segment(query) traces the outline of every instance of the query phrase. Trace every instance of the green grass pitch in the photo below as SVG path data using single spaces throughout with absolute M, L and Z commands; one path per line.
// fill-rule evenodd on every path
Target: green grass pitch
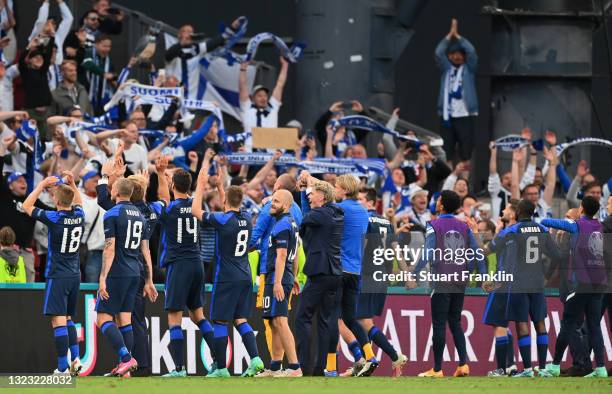
M 270 394 L 281 393 L 285 394 L 354 393 L 415 393 L 442 394 L 483 393 L 500 394 L 509 393 L 514 394 L 545 393 L 592 394 L 612 392 L 612 378 L 602 379 L 566 378 L 536 379 L 490 378 L 477 377 L 459 378 L 427 379 L 412 377 L 403 377 L 396 379 L 385 377 L 355 378 L 332 378 L 314 377 L 289 379 L 253 378 L 206 379 L 202 377 L 193 377 L 173 379 L 165 379 L 158 377 L 125 379 L 96 377 L 82 377 L 77 380 L 76 389 L 64 388 L 59 389 L 43 388 L 38 389 L 0 390 L 7 392 L 32 393 L 86 393 L 91 394 L 102 393 L 106 394 L 114 392 L 121 393 L 147 394 L 202 393 L 224 394 L 239 393 L 256 394 L 261 393 Z

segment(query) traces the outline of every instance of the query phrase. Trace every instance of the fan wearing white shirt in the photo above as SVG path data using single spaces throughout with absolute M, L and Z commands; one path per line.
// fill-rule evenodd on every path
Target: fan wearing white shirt
M 138 128 L 135 122 L 129 120 L 125 127 L 122 139 L 117 138 L 109 139 L 109 145 L 114 153 L 119 149 L 121 140 L 123 143 L 123 154 L 125 163 L 132 174 L 136 174 L 139 170 L 144 172 L 148 167 L 147 151 L 142 146 L 138 144 L 139 134 Z
M 15 78 L 16 78 L 20 75 L 18 67 L 16 64 L 7 67 L 7 65 L 4 59 L 0 57 L 0 111 L 13 111 L 14 107 L 13 82 Z
M 247 85 L 247 62 L 242 63 L 240 67 L 239 82 L 239 98 L 242 124 L 245 132 L 250 132 L 253 127 L 264 127 L 273 128 L 278 127 L 278 114 L 279 110 L 282 105 L 282 96 L 287 77 L 289 62 L 281 56 L 280 59 L 281 68 L 274 88 L 271 97 L 269 89 L 260 85 L 254 87 L 250 96 Z

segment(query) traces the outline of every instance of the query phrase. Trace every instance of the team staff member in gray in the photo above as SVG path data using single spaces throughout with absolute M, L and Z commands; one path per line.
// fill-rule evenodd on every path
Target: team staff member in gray
M 337 295 L 342 283 L 342 268 L 340 258 L 340 247 L 342 238 L 344 222 L 344 212 L 333 203 L 333 188 L 329 183 L 303 177 L 299 185 L 302 190 L 306 189 L 302 194 L 302 208 L 311 207 L 303 217 L 299 232 L 303 240 L 304 248 L 306 252 L 306 261 L 303 270 L 308 279 L 301 293 L 295 324 L 295 331 L 298 356 L 302 370 L 305 375 L 323 375 L 323 371 L 326 361 L 327 350 L 330 346 L 330 331 L 338 332 L 338 320 L 335 312 L 337 308 Z M 310 355 L 312 323 L 314 315 L 318 315 L 317 328 L 318 347 L 316 362 L 313 370 Z M 336 343 L 339 338 L 335 336 Z

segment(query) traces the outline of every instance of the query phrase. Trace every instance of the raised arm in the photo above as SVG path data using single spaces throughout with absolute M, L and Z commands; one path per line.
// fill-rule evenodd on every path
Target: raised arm
M 265 179 L 268 174 L 274 167 L 276 160 L 282 156 L 282 152 L 276 151 L 270 159 L 266 163 L 256 174 L 253 178 L 248 184 L 247 188 L 251 189 L 256 188 L 261 185 L 261 184 Z
M 45 188 L 52 186 L 56 184 L 58 180 L 55 176 L 51 176 L 53 177 L 48 177 L 41 181 L 28 196 L 24 202 L 23 201 L 22 207 L 23 211 L 30 216 L 32 216 L 32 213 L 35 207 L 35 204 L 38 198 Z
M 33 29 L 28 39 L 28 42 L 32 41 L 35 37 L 42 33 L 44 25 L 47 21 L 49 14 L 49 0 L 44 0 L 41 5 L 38 11 L 37 18 L 34 24 Z
M 75 177 L 72 171 L 63 171 L 62 174 L 66 180 L 66 184 L 70 186 L 72 189 L 74 193 L 73 205 L 83 206 L 83 202 L 81 194 L 75 183 Z
M 520 199 L 520 186 L 519 188 L 520 180 L 519 167 L 524 155 L 524 151 L 521 149 L 515 149 L 512 154 L 511 177 L 511 192 L 512 198 L 516 199 Z
M 155 166 L 155 170 L 157 174 L 158 182 L 158 198 L 168 204 L 170 203 L 170 193 L 169 186 L 166 179 L 165 172 L 167 168 L 169 159 L 168 157 L 162 156 L 156 160 Z
M 20 116 L 26 119 L 29 117 L 27 112 L 25 111 L 0 111 L 0 121 L 4 121 L 13 118 L 17 116 Z
M 210 167 L 210 162 L 213 152 L 209 148 L 205 153 L 204 160 L 197 179 L 196 188 L 193 198 L 192 203 L 192 214 L 201 221 L 205 212 L 202 207 L 203 201 L 204 188 L 209 178 L 208 174 Z
M 272 95 L 277 101 L 282 102 L 283 91 L 287 78 L 289 63 L 285 58 L 281 56 L 280 59 L 281 68 L 278 76 L 276 84 L 273 90 Z
M 545 188 L 544 192 L 543 199 L 548 206 L 552 206 L 554 192 L 556 180 L 556 167 L 558 164 L 558 158 L 555 147 L 551 147 L 551 149 L 545 149 L 545 156 L 550 164 L 550 168 L 546 176 Z
M 239 99 L 240 103 L 250 101 L 248 88 L 247 83 L 247 69 L 249 63 L 245 62 L 240 64 L 239 83 Z

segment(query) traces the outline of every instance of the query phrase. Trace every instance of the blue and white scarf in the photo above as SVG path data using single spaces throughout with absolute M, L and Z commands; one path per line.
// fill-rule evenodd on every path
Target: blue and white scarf
M 258 47 L 263 41 L 271 39 L 284 58 L 292 63 L 297 63 L 298 59 L 302 56 L 306 44 L 300 42 L 296 42 L 289 48 L 281 38 L 269 32 L 262 32 L 251 38 L 247 44 L 246 54 L 240 55 L 233 52 L 228 52 L 227 55 L 232 56 L 234 62 L 237 62 L 241 63 L 250 61 L 255 57 Z
M 330 123 L 334 131 L 339 127 L 343 126 L 347 128 L 355 128 L 384 133 L 385 134 L 389 134 L 403 141 L 408 141 L 418 149 L 423 143 L 418 139 L 401 134 L 394 130 L 389 129 L 380 123 L 368 117 L 361 115 L 350 115 L 339 119 L 333 120 Z
M 220 30 L 222 35 L 226 40 L 224 45 L 214 50 L 211 54 L 213 56 L 225 58 L 227 61 L 229 66 L 233 65 L 236 61 L 237 55 L 231 52 L 231 48 L 246 34 L 248 24 L 248 20 L 245 16 L 241 16 L 238 18 L 239 22 L 239 27 L 235 31 L 221 23 Z
M 598 138 L 584 137 L 586 138 L 579 138 L 574 140 L 570 142 L 560 144 L 556 146 L 557 154 L 558 156 L 562 154 L 565 150 L 575 146 L 585 145 L 596 146 L 603 146 L 608 148 L 612 148 L 612 141 L 607 140 Z
M 445 77 L 443 111 L 443 119 L 445 126 L 449 126 L 451 105 L 453 99 L 459 100 L 462 99 L 463 66 L 462 64 L 459 68 L 452 67 L 447 70 Z
M 501 137 L 494 141 L 494 146 L 506 152 L 511 152 L 511 151 L 531 145 L 534 149 L 538 151 L 543 151 L 544 143 L 542 139 L 531 141 L 519 135 L 511 134 Z

